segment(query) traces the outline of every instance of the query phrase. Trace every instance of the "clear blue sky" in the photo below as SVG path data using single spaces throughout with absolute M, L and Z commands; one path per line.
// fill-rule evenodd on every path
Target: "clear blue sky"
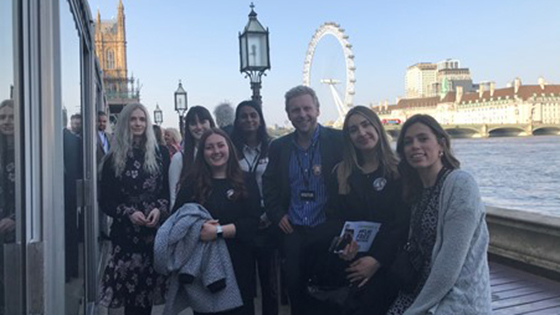
M 476 1 L 335 1 L 331 0 L 295 1 L 290 0 L 274 1 L 255 1 L 258 18 L 270 31 L 271 62 L 272 68 L 263 79 L 263 106 L 268 124 L 284 124 L 286 120 L 282 96 L 290 88 L 301 83 L 303 62 L 308 43 L 317 28 L 326 21 L 336 21 L 345 29 L 354 50 L 356 68 L 355 104 L 368 104 L 387 99 L 393 104 L 396 97 L 404 95 L 404 75 L 407 67 L 417 62 L 425 61 L 436 62 L 446 58 L 459 59 L 464 67 L 469 67 L 474 81 L 495 81 L 498 88 L 519 76 L 524 84 L 536 84 L 538 76 L 542 76 L 550 83 L 560 84 L 560 1 L 548 0 L 523 1 L 519 0 Z M 189 105 L 201 104 L 212 110 L 220 101 L 228 100 L 235 105 L 250 96 L 249 80 L 239 73 L 238 33 L 246 25 L 250 1 L 229 0 L 187 1 L 154 1 L 124 0 L 127 30 L 129 74 L 133 73 L 142 82 L 141 99 L 153 111 L 157 102 L 164 111 L 164 126 L 176 126 L 178 120 L 173 108 L 173 94 L 180 78 L 188 92 Z M 317 49 L 312 80 L 327 76 L 344 80 L 344 62 L 341 50 L 334 39 L 321 41 Z M 334 104 L 326 86 L 311 83 L 317 89 L 322 105 L 321 122 L 336 118 Z M 90 0 L 93 17 L 99 8 L 103 20 L 115 17 L 118 0 Z

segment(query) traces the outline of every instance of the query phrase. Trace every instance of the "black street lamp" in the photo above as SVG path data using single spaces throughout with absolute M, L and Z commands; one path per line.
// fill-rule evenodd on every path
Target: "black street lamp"
M 268 28 L 265 29 L 261 23 L 257 19 L 257 15 L 254 10 L 254 5 L 252 2 L 250 6 L 249 20 L 242 33 L 239 34 L 240 56 L 240 72 L 245 74 L 250 78 L 251 88 L 253 92 L 252 99 L 262 105 L 260 92 L 261 86 L 261 78 L 265 71 L 270 69 L 269 42 L 269 33 Z
M 184 115 L 186 112 L 188 108 L 187 101 L 187 93 L 183 88 L 181 81 L 179 79 L 179 83 L 178 88 L 174 93 L 175 111 L 178 113 L 179 117 L 179 125 L 181 134 L 184 135 Z
M 160 109 L 158 104 L 156 104 L 156 108 L 154 111 L 154 120 L 155 124 L 159 126 L 163 121 L 163 113 L 161 109 Z

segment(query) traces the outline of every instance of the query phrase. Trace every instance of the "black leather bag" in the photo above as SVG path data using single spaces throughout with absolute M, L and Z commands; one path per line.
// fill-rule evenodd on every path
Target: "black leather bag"
M 307 293 L 313 298 L 319 301 L 327 303 L 334 306 L 340 307 L 344 307 L 349 297 L 351 288 L 347 285 L 348 286 L 322 286 L 311 283 L 307 287 Z
M 350 284 L 346 278 L 346 274 L 345 269 L 347 268 L 349 263 L 341 259 L 335 254 L 329 251 L 330 252 L 321 252 L 312 269 L 313 271 L 310 279 L 307 284 L 307 294 L 314 299 L 325 303 L 334 307 L 343 307 L 348 299 L 350 292 Z
M 410 241 L 402 247 L 398 253 L 392 265 L 390 266 L 389 271 L 390 277 L 396 288 L 403 292 L 410 293 L 414 292 L 419 282 L 421 274 L 421 270 L 424 258 L 420 250 L 413 242 Z

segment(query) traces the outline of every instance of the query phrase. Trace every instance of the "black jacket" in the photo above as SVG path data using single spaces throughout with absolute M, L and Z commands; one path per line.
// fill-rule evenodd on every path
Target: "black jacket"
M 265 206 L 268 217 L 276 226 L 284 215 L 288 213 L 290 201 L 289 165 L 291 153 L 295 148 L 293 143 L 296 131 L 273 141 L 270 146 L 268 154 L 269 158 L 269 163 L 263 177 L 263 193 Z M 324 181 L 328 175 L 336 164 L 341 160 L 342 156 L 341 150 L 343 140 L 342 131 L 326 127 L 321 127 L 319 136 L 320 150 L 323 176 Z
M 329 179 L 328 191 L 329 197 L 326 211 L 327 221 L 336 233 L 340 232 L 345 221 L 370 221 L 381 223 L 380 229 L 367 255 L 372 256 L 384 266 L 388 266 L 393 260 L 399 246 L 405 242 L 407 237 L 410 215 L 408 206 L 403 202 L 401 181 L 386 178 L 379 169 L 369 174 L 364 174 L 356 167 L 349 178 L 350 192 L 345 195 L 338 194 L 338 182 L 335 171 Z M 380 178 L 388 179 L 385 185 L 380 191 L 374 188 L 373 182 Z
M 244 180 L 248 193 L 248 198 L 240 198 L 234 201 L 227 197 L 228 191 L 233 188 L 227 179 L 212 179 L 212 190 L 203 206 L 205 207 L 214 219 L 218 219 L 221 225 L 234 224 L 236 228 L 236 233 L 234 238 L 225 239 L 230 256 L 237 281 L 243 300 L 246 301 L 253 298 L 255 293 L 255 282 L 254 261 L 251 254 L 253 242 L 258 226 L 259 218 L 259 207 L 258 188 L 254 179 L 249 176 L 245 176 Z M 180 208 L 186 203 L 194 202 L 198 203 L 194 196 L 194 190 L 193 183 L 192 182 L 181 187 L 178 193 L 173 212 Z

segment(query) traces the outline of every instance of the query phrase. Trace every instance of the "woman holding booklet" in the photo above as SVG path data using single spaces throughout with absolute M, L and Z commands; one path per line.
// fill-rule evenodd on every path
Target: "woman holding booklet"
M 356 106 L 347 113 L 343 126 L 344 140 L 343 160 L 334 168 L 329 186 L 330 196 L 327 208 L 327 217 L 332 228 L 340 233 L 346 221 L 367 221 L 381 224 L 370 248 L 365 252 L 358 252 L 358 244 L 354 241 L 339 253 L 339 257 L 347 262 L 344 271 L 348 280 L 355 289 L 345 307 L 344 314 L 384 314 L 397 295 L 396 289 L 391 289 L 387 274 L 387 267 L 391 265 L 398 248 L 406 241 L 409 216 L 408 209 L 401 200 L 402 193 L 397 166 L 399 161 L 390 147 L 388 138 L 379 118 L 373 111 L 364 106 Z

